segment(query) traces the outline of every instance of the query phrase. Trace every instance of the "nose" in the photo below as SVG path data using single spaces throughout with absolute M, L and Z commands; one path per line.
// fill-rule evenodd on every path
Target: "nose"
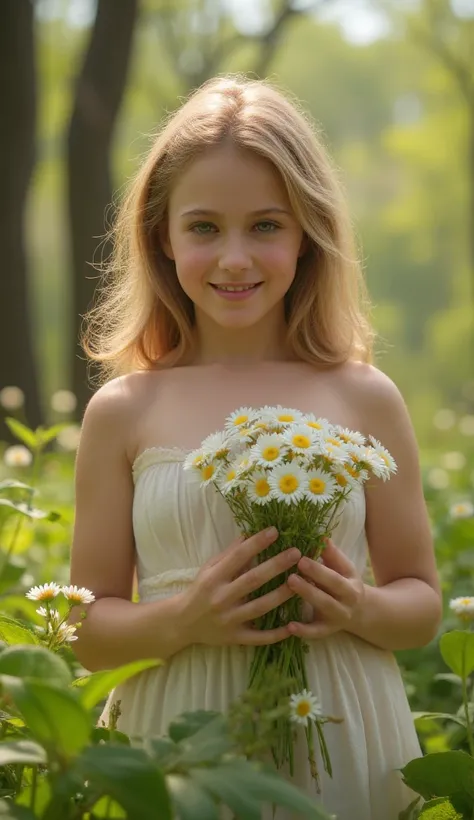
M 229 237 L 222 247 L 218 263 L 219 269 L 233 272 L 237 272 L 251 269 L 252 265 L 252 260 L 244 239 L 241 237 Z

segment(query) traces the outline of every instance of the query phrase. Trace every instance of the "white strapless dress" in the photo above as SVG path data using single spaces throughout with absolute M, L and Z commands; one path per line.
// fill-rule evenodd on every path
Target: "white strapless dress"
M 403 784 L 398 770 L 421 752 L 398 666 L 392 654 L 345 632 L 311 643 L 306 662 L 310 689 L 319 697 L 325 713 L 344 718 L 341 724 L 326 724 L 325 731 L 333 768 L 333 780 L 326 775 L 321 764 L 321 793 L 318 798 L 307 760 L 306 743 L 303 730 L 295 758 L 295 774 L 293 782 L 340 820 L 398 820 L 398 814 L 413 800 L 413 795 Z M 239 532 L 228 506 L 212 486 L 202 489 L 195 476 L 181 468 L 186 452 L 176 448 L 155 447 L 142 452 L 133 465 L 134 485 L 133 524 L 136 543 L 140 601 L 151 601 L 175 594 L 195 577 L 201 565 L 232 542 Z M 102 717 L 106 721 L 111 703 L 120 698 L 122 712 L 117 728 L 131 735 L 157 735 L 165 733 L 170 722 L 183 712 L 204 709 L 223 711 L 246 689 L 248 666 L 254 650 L 250 646 L 212 647 L 193 645 L 171 657 L 162 667 L 144 672 L 117 688 L 111 695 Z M 334 534 L 334 541 L 363 573 L 367 559 L 364 493 L 359 491 L 352 493 Z M 280 809 L 273 820 L 292 820 L 290 812 Z M 263 820 L 272 820 L 270 809 Z

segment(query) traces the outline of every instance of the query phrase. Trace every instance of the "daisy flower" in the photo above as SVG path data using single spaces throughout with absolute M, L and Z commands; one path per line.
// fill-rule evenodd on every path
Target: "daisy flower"
M 234 463 L 223 470 L 219 477 L 219 488 L 224 495 L 232 490 L 238 486 L 239 480 L 236 467 Z
M 54 582 L 44 584 L 32 587 L 26 594 L 26 597 L 31 600 L 38 601 L 49 601 L 55 599 L 61 591 L 60 585 Z
M 316 439 L 315 433 L 306 426 L 302 424 L 297 424 L 286 430 L 282 436 L 284 442 L 290 447 L 292 451 L 298 454 L 306 455 L 310 454 L 311 450 L 314 446 Z
M 214 459 L 227 455 L 229 451 L 229 437 L 225 431 L 219 431 L 209 435 L 202 441 L 200 449 L 205 456 Z
M 269 434 L 262 434 L 257 441 L 252 447 L 250 451 L 250 455 L 253 461 L 258 465 L 262 467 L 275 465 L 281 463 L 282 459 L 286 452 L 285 442 L 281 434 L 274 433 Z
M 326 435 L 321 438 L 321 453 L 326 457 L 341 464 L 347 462 L 350 458 L 350 454 L 348 449 L 348 445 L 332 435 L 326 436 Z
M 278 405 L 276 406 L 265 406 L 262 410 L 260 415 L 263 422 L 267 421 L 278 426 L 299 422 L 303 419 L 303 414 L 299 411 Z
M 397 473 L 397 467 L 396 463 L 394 459 L 387 449 L 376 439 L 372 436 L 369 435 L 369 440 L 376 453 L 380 456 L 385 463 L 390 473 Z
M 306 414 L 302 417 L 301 421 L 304 425 L 309 427 L 316 432 L 329 435 L 332 429 L 332 426 L 326 419 L 317 417 L 313 414 Z
M 307 481 L 307 475 L 305 471 L 295 464 L 278 464 L 270 473 L 268 477 L 269 483 L 272 490 L 272 497 L 287 504 L 297 503 L 304 498 Z
M 453 519 L 460 519 L 469 518 L 474 515 L 474 505 L 469 501 L 464 501 L 452 504 L 450 508 L 450 517 Z
M 249 499 L 251 502 L 262 506 L 269 502 L 272 498 L 272 491 L 267 474 L 262 471 L 257 471 L 250 478 L 246 487 Z
M 449 606 L 450 610 L 454 612 L 462 621 L 470 621 L 474 620 L 474 597 L 458 597 L 450 601 Z
M 225 423 L 225 430 L 234 431 L 238 428 L 247 427 L 255 418 L 256 414 L 254 409 L 247 407 L 241 407 L 230 414 Z
M 369 448 L 363 448 L 360 458 L 354 459 L 352 461 L 362 462 L 365 468 L 367 466 L 376 477 L 386 481 L 390 478 L 390 470 L 385 459 L 371 447 Z
M 65 598 L 73 604 L 88 604 L 95 601 L 95 596 L 91 591 L 84 587 L 80 588 L 75 585 L 71 585 L 67 586 L 63 586 L 61 591 Z
M 348 444 L 354 444 L 362 446 L 365 444 L 365 436 L 357 431 L 353 431 L 348 428 L 344 428 L 339 426 L 335 426 L 335 431 L 340 439 L 344 442 Z
M 255 463 L 254 461 L 248 453 L 242 453 L 234 459 L 233 465 L 236 472 L 237 478 L 241 478 L 242 474 L 254 467 Z
M 305 689 L 300 693 L 291 695 L 290 700 L 290 719 L 295 722 L 304 726 L 308 726 L 308 721 L 315 721 L 322 716 L 322 711 L 320 703 L 317 697 L 309 691 Z
M 5 449 L 4 456 L 4 462 L 9 467 L 23 467 L 28 466 L 32 463 L 33 457 L 31 451 L 23 445 L 13 445 Z
M 75 634 L 76 630 L 76 626 L 64 623 L 59 625 L 59 627 L 57 631 L 57 635 L 60 640 L 64 642 L 71 642 L 76 640 L 79 638 Z M 50 623 L 48 631 L 52 633 L 55 630 Z
M 331 500 L 334 496 L 336 492 L 337 486 L 335 479 L 330 475 L 319 469 L 309 470 L 306 474 L 306 482 L 305 495 L 307 499 L 315 503 L 323 504 Z
M 54 609 L 48 609 L 44 607 L 41 607 L 36 610 L 37 614 L 43 617 L 50 619 L 52 622 L 61 620 L 61 616 L 58 610 Z
M 207 486 L 218 477 L 221 470 L 221 465 L 217 464 L 213 461 L 209 462 L 210 463 L 205 463 L 199 468 L 199 472 L 201 480 L 201 486 Z
M 206 457 L 201 448 L 191 451 L 186 457 L 183 463 L 183 470 L 193 470 L 200 469 L 205 461 L 206 461 Z

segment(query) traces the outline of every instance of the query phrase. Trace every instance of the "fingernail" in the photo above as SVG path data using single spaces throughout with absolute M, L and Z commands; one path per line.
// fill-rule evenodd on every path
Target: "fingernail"
M 273 526 L 272 526 L 265 531 L 265 537 L 269 539 L 276 537 L 278 534 L 278 530 Z
M 300 562 L 299 562 L 302 569 L 306 569 L 309 568 L 310 564 L 310 560 L 306 557 L 303 557 Z
M 300 559 L 301 553 L 297 548 L 293 548 L 289 550 L 288 556 L 289 558 L 296 561 Z

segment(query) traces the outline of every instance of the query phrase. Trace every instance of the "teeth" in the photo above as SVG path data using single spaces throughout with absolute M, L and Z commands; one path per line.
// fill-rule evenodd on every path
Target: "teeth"
M 216 287 L 220 290 L 232 292 L 237 292 L 244 291 L 252 289 L 257 286 L 256 285 L 255 283 L 254 285 L 244 286 L 218 286 Z

